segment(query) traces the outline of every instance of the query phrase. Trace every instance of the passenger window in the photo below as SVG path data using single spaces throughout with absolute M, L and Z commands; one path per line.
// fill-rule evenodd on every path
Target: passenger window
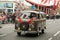
M 29 17 L 31 18 L 36 17 L 37 17 L 37 14 L 32 12 Z
M 40 19 L 40 14 L 39 15 L 38 13 L 37 18 Z
M 40 18 L 41 20 L 42 16 L 40 13 Z
M 46 15 L 44 14 L 42 14 L 42 18 L 46 18 Z

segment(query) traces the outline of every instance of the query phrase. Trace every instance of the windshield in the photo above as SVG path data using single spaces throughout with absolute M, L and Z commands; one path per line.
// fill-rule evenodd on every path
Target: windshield
M 20 17 L 23 19 L 29 19 L 30 13 L 22 13 Z

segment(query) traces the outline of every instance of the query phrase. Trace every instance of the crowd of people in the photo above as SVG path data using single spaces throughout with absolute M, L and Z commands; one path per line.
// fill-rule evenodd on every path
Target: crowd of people
M 10 13 L 8 14 L 2 13 L 4 14 L 0 14 L 0 24 L 11 23 L 15 23 L 15 19 L 16 17 L 14 13 Z

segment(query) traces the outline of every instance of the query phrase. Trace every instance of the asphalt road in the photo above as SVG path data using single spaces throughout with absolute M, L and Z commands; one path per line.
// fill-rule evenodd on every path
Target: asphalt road
M 17 36 L 16 32 L 14 32 L 14 24 L 5 24 L 1 25 L 4 27 L 1 29 L 0 30 L 0 34 L 3 34 L 1 35 L 0 36 L 0 40 L 60 40 L 60 19 L 57 19 L 53 20 L 47 20 L 46 24 L 47 28 L 45 31 L 45 33 L 43 34 L 40 33 L 40 36 L 35 36 L 32 34 L 27 35 Z

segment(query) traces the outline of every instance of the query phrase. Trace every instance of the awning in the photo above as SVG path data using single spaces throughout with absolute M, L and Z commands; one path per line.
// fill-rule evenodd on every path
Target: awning
M 58 6 L 59 4 L 59 0 L 26 0 L 27 2 L 33 5 L 44 6 Z

